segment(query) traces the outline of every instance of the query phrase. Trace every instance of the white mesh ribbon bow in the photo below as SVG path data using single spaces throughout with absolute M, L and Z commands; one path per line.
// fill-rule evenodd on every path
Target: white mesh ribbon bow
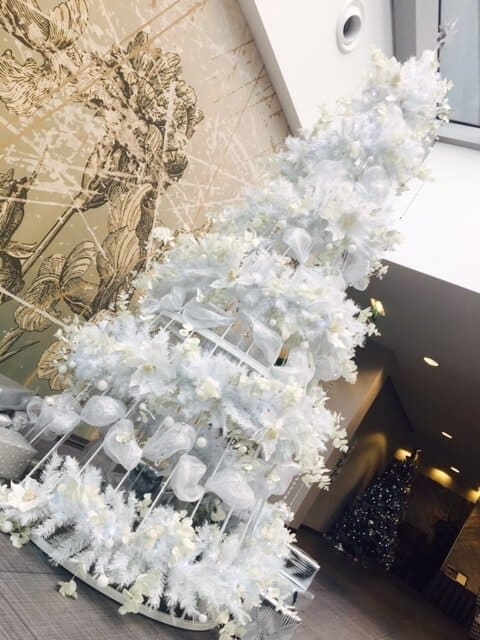
M 35 425 L 37 433 L 43 430 L 52 434 L 59 435 L 64 435 L 71 432 L 80 422 L 80 406 L 71 393 L 65 393 L 56 396 L 48 397 L 42 399 L 37 396 L 31 399 L 27 405 L 26 410 L 29 421 Z
M 131 470 L 135 468 L 140 461 L 142 456 L 142 448 L 136 443 L 134 426 L 131 420 L 123 418 L 119 420 L 111 426 L 106 435 L 103 444 L 105 453 L 114 461 L 119 464 L 127 470 Z

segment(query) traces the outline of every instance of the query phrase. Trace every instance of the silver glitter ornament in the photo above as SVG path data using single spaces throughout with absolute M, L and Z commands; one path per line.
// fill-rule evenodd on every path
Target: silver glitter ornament
M 11 480 L 16 480 L 21 477 L 29 465 L 35 455 L 36 451 L 21 434 L 11 429 L 0 427 L 0 478 Z

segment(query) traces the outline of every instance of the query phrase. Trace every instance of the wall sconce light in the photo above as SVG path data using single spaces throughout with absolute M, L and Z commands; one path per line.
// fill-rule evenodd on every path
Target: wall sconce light
M 372 297 L 370 300 L 372 310 L 375 317 L 380 316 L 385 318 L 386 314 L 384 306 L 382 302 L 382 301 Z
M 402 448 L 398 448 L 394 453 L 394 457 L 398 460 L 403 462 L 404 461 L 412 455 L 412 452 L 406 449 Z

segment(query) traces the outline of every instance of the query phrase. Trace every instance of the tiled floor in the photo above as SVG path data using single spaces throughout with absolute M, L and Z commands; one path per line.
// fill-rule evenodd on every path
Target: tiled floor
M 8 537 L 0 534 L 0 640 L 211 640 L 217 636 L 214 632 L 194 633 L 183 632 L 137 616 L 121 616 L 117 613 L 118 605 L 79 583 L 79 597 L 77 601 L 60 597 L 56 591 L 56 582 L 66 577 L 65 572 L 51 567 L 41 553 L 31 544 L 19 551 L 10 546 Z M 322 562 L 322 568 L 314 586 L 315 600 L 304 615 L 304 623 L 295 640 L 465 640 L 468 635 L 403 585 L 380 572 L 373 575 L 354 564 L 343 555 L 325 546 L 313 532 L 301 531 L 299 537 L 301 544 Z

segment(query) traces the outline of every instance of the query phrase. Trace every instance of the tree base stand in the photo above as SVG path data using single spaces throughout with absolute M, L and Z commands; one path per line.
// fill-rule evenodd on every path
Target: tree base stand
M 173 611 L 167 612 L 140 605 L 139 610 L 140 614 L 154 620 L 168 625 L 174 627 L 192 631 L 208 631 L 214 629 L 216 624 L 211 621 L 203 622 L 186 617 Z M 73 575 L 76 579 L 80 580 L 103 595 L 117 602 L 121 605 L 126 604 L 126 598 L 123 593 L 114 587 L 109 585 L 105 587 L 99 585 L 98 581 L 89 572 L 81 576 L 78 571 L 78 567 L 73 562 L 67 561 L 58 565 Z M 47 541 L 37 536 L 33 536 L 32 541 L 37 547 L 50 558 L 55 548 Z

